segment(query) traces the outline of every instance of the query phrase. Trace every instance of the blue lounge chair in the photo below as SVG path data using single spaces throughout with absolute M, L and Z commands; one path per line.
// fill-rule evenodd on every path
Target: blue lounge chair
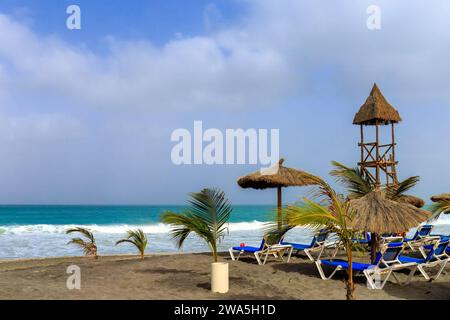
M 352 262 L 352 267 L 355 272 L 362 272 L 366 277 L 369 288 L 374 289 L 383 289 L 386 283 L 393 272 L 394 271 L 402 269 L 411 269 L 407 282 L 409 282 L 417 267 L 417 263 L 408 263 L 402 264 L 398 259 L 404 247 L 404 243 L 400 242 L 395 243 L 391 242 L 383 245 L 377 254 L 375 262 L 373 264 L 369 264 L 357 262 Z M 315 261 L 320 275 L 323 280 L 330 280 L 339 270 L 346 270 L 350 267 L 348 261 L 333 258 L 329 259 L 323 259 Z M 322 266 L 334 267 L 334 269 L 330 275 L 326 276 Z M 381 275 L 386 275 L 385 279 L 381 282 Z M 379 283 L 377 279 L 380 279 Z
M 418 228 L 416 232 L 412 238 L 405 238 L 405 240 L 404 240 L 412 251 L 414 251 L 418 248 L 419 248 L 423 245 L 423 241 L 422 240 L 430 236 L 431 232 L 433 228 L 433 225 L 425 225 L 418 227 Z
M 280 244 L 287 245 L 291 245 L 294 251 L 295 249 L 297 254 L 303 251 L 308 257 L 311 261 L 315 261 L 311 253 L 314 251 L 319 250 L 319 251 L 324 249 L 324 245 L 330 233 L 329 230 L 324 229 L 320 229 L 314 236 L 310 244 L 301 244 L 289 242 L 285 242 L 283 239 Z
M 446 251 L 448 249 L 450 241 L 447 237 L 436 241 L 431 245 L 426 245 L 422 248 L 429 251 L 424 258 L 418 258 L 406 256 L 400 256 L 399 258 L 400 262 L 405 263 L 415 263 L 418 265 L 418 269 L 426 280 L 436 280 L 441 274 L 444 270 L 450 258 Z M 425 270 L 425 268 L 432 268 L 437 266 L 441 268 L 439 270 L 435 276 L 430 276 Z M 423 250 L 420 251 L 424 254 Z
M 284 262 L 283 256 L 286 251 L 288 253 L 287 262 L 289 262 L 292 254 L 293 249 L 291 245 L 281 244 L 280 241 L 277 243 L 269 244 L 267 234 L 263 239 L 259 247 L 247 246 L 236 246 L 229 248 L 229 252 L 232 260 L 237 261 L 243 253 L 249 253 L 254 255 L 259 265 L 264 265 L 267 260 L 269 255 L 273 255 L 274 257 L 279 258 Z M 264 256 L 264 260 L 260 259 Z M 237 253 L 237 256 L 234 254 Z

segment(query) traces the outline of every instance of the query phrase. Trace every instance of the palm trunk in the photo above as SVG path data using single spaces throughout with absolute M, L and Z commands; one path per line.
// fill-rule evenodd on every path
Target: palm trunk
M 218 257 L 216 244 L 214 243 L 210 243 L 210 247 L 212 252 L 213 258 L 213 262 L 218 262 Z
M 353 262 L 352 253 L 352 247 L 351 245 L 347 245 L 347 250 L 348 265 L 348 269 L 347 273 L 348 277 L 346 285 L 347 292 L 346 295 L 346 299 L 349 300 L 354 300 L 354 292 L 355 288 L 353 280 L 353 273 L 352 260 Z
M 143 250 L 140 254 L 141 260 L 144 260 L 144 252 Z

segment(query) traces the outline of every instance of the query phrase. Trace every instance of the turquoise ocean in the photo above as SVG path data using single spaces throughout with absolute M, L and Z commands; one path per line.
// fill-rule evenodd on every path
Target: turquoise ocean
M 134 249 L 127 245 L 115 246 L 115 242 L 124 236 L 128 229 L 141 228 L 148 234 L 149 242 L 146 253 L 181 252 L 194 252 L 207 251 L 208 247 L 200 240 L 193 236 L 187 240 L 182 250 L 178 249 L 168 233 L 170 229 L 159 221 L 160 214 L 167 210 L 179 212 L 186 208 L 179 206 L 158 206 L 154 205 L 140 206 L 102 206 L 18 205 L 2 205 L 0 209 L 0 259 L 32 258 L 81 255 L 81 250 L 75 246 L 67 244 L 71 236 L 65 234 L 65 230 L 71 227 L 78 226 L 89 228 L 96 237 L 100 255 L 133 253 Z M 231 246 L 242 243 L 258 246 L 268 222 L 273 221 L 275 207 L 258 205 L 247 205 L 245 206 L 234 206 L 228 227 L 228 233 L 220 243 L 220 250 L 224 251 Z M 312 235 L 310 230 L 298 228 L 289 232 L 287 236 L 288 240 L 306 243 L 310 240 Z M 450 234 L 450 215 L 440 218 L 435 224 L 435 233 Z

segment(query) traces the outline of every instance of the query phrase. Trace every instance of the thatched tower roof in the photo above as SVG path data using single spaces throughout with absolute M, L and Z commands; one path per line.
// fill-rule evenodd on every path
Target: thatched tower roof
M 436 195 L 431 197 L 431 199 L 433 202 L 450 201 L 450 193 L 443 193 L 445 194 Z
M 353 124 L 374 125 L 377 123 L 380 124 L 384 124 L 397 123 L 401 121 L 400 115 L 396 109 L 391 105 L 387 101 L 376 84 L 374 84 L 369 96 L 354 117 Z
M 418 197 L 410 195 L 403 195 L 396 201 L 402 203 L 406 203 L 414 206 L 417 208 L 421 208 L 425 205 L 425 201 L 422 199 Z
M 356 199 L 350 201 L 350 209 L 353 210 L 353 217 L 350 226 L 356 230 L 366 231 L 380 234 L 406 231 L 417 226 L 428 219 L 432 215 L 430 212 L 419 209 L 409 204 L 400 203 L 386 198 L 384 193 L 379 190 L 375 190 L 360 198 Z
M 270 168 L 260 170 L 239 178 L 237 182 L 242 188 L 249 188 L 260 189 L 295 186 L 304 186 L 316 184 L 316 177 L 306 172 L 291 168 L 284 167 L 283 165 L 284 159 L 280 159 L 276 165 Z

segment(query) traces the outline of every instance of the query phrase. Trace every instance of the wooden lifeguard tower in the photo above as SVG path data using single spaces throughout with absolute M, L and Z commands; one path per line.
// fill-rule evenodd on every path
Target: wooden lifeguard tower
M 371 182 L 378 186 L 382 185 L 382 175 L 384 175 L 386 185 L 394 184 L 398 183 L 396 168 L 397 162 L 395 158 L 395 125 L 401 121 L 398 111 L 391 105 L 387 101 L 376 84 L 374 84 L 369 96 L 354 117 L 353 124 L 360 126 L 361 135 L 359 145 L 361 153 L 361 157 L 358 165 L 362 171 L 366 173 Z M 380 143 L 380 129 L 390 125 L 391 136 L 388 143 Z M 368 132 L 369 128 L 375 129 L 375 134 L 374 141 L 366 141 L 365 136 Z

